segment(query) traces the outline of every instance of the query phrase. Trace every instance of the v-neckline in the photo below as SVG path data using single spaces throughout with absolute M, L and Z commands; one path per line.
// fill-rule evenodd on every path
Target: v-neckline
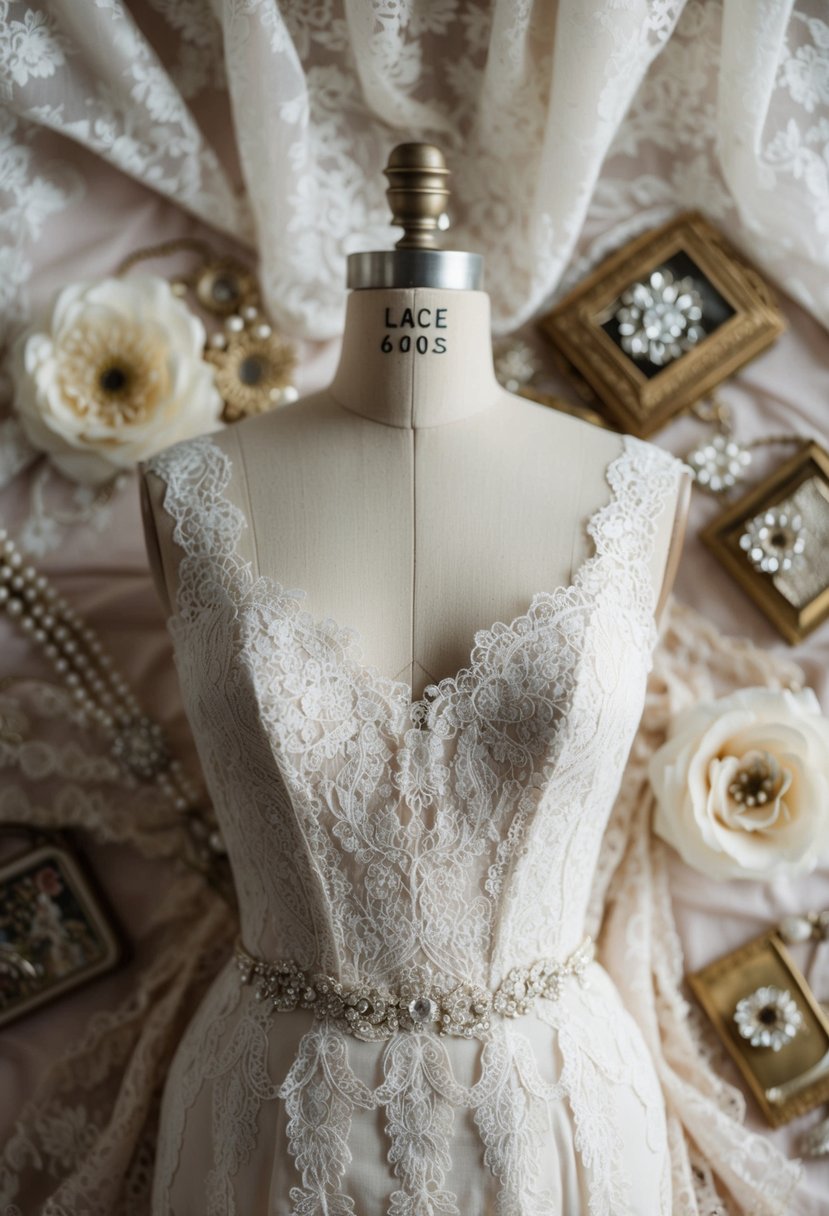
M 458 699 L 461 689 L 477 687 L 491 645 L 497 637 L 505 635 L 517 640 L 535 627 L 535 618 L 541 604 L 548 603 L 551 616 L 560 604 L 579 593 L 589 575 L 594 571 L 606 552 L 601 536 L 601 525 L 605 517 L 614 513 L 620 506 L 620 491 L 625 484 L 625 467 L 632 460 L 636 439 L 623 434 L 621 450 L 605 465 L 604 476 L 610 491 L 610 498 L 591 512 L 582 525 L 595 548 L 580 561 L 569 582 L 534 592 L 527 606 L 509 621 L 498 620 L 475 631 L 465 664 L 455 672 L 427 685 L 421 697 L 413 698 L 411 685 L 403 679 L 386 675 L 378 666 L 365 661 L 365 635 L 354 626 L 340 622 L 329 614 L 316 613 L 304 607 L 308 594 L 304 588 L 287 587 L 272 575 L 254 572 L 252 562 L 234 553 L 235 560 L 246 573 L 250 593 L 264 592 L 270 606 L 290 601 L 290 612 L 280 611 L 280 617 L 290 616 L 295 633 L 297 622 L 338 651 L 338 660 L 353 682 L 378 692 L 394 710 L 398 727 L 431 728 L 440 705 Z M 242 527 L 249 526 L 245 512 L 223 494 L 224 507 L 238 512 Z M 213 445 L 230 466 L 230 457 L 217 445 Z

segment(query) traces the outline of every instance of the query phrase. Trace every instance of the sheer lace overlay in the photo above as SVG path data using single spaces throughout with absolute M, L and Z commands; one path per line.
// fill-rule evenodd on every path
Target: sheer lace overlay
M 656 519 L 675 489 L 679 463 L 662 451 L 628 437 L 607 472 L 612 498 L 587 524 L 595 548 L 568 586 L 536 593 L 524 614 L 476 633 L 468 665 L 412 702 L 410 687 L 364 664 L 355 631 L 307 612 L 301 594 L 255 573 L 237 553 L 246 515 L 231 498 L 231 460 L 213 439 L 207 437 L 167 450 L 149 465 L 166 482 L 165 502 L 182 555 L 173 633 L 185 702 L 237 877 L 243 938 L 249 950 L 382 987 L 422 974 L 443 988 L 465 980 L 495 988 L 511 967 L 569 954 L 581 942 L 597 854 L 641 712 L 655 635 L 650 560 Z M 243 1212 L 266 1197 L 271 1210 L 310 1213 L 386 1211 L 397 1216 L 482 1210 L 524 1214 L 556 1210 L 669 1212 L 667 1143 L 662 1095 L 640 1033 L 597 964 L 585 989 L 568 980 L 561 1001 L 494 1029 L 484 1045 L 455 1044 L 428 1032 L 395 1034 L 383 1048 L 362 1046 L 308 1012 L 278 1016 L 278 1029 L 226 970 L 182 1043 L 166 1093 L 155 1195 L 159 1212 L 189 1212 L 184 1196 L 194 1184 L 184 1164 L 209 1123 L 213 1160 L 201 1202 L 211 1212 Z M 265 1157 L 269 1189 L 259 1193 Z

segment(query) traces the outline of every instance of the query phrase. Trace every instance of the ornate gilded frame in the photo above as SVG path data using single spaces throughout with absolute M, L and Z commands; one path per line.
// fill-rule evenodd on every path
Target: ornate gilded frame
M 617 250 L 537 324 L 577 376 L 585 380 L 611 419 L 625 430 L 642 438 L 652 434 L 674 415 L 694 404 L 774 341 L 786 327 L 771 290 L 756 269 L 699 212 L 687 212 Z M 677 254 L 685 254 L 733 312 L 694 347 L 649 378 L 602 327 L 623 291 Z
M 93 876 L 63 833 L 39 841 L 0 864 L 0 922 L 5 930 L 0 941 L 0 1027 L 113 969 L 125 957 L 127 945 Z M 42 880 L 48 874 L 51 890 Z
M 773 1127 L 782 1125 L 829 1099 L 829 1020 L 779 936 L 773 932 L 761 936 L 687 977 L 690 986 L 745 1080 L 769 1124 Z M 788 992 L 794 999 L 802 1019 L 802 1027 L 790 1043 L 777 1053 L 768 1048 L 755 1048 L 739 1035 L 732 1018 L 738 1001 L 763 986 L 773 986 Z
M 700 533 L 701 540 L 750 597 L 790 645 L 798 643 L 829 617 L 829 584 L 804 605 L 796 608 L 779 590 L 773 578 L 756 570 L 740 548 L 739 539 L 745 524 L 756 515 L 784 501 L 811 477 L 818 477 L 829 493 L 829 454 L 818 443 L 810 442 L 783 464 L 771 475 L 730 506 Z

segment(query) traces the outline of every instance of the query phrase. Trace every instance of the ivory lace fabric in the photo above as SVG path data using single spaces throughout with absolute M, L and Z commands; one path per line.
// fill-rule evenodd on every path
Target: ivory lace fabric
M 0 5 L 0 160 L 0 322 L 11 327 L 27 314 L 32 266 L 47 255 L 56 225 L 89 244 L 90 264 L 100 274 L 102 237 L 124 242 L 113 199 L 125 195 L 124 175 L 218 230 L 248 243 L 260 256 L 269 311 L 279 324 L 298 335 L 324 339 L 341 333 L 345 253 L 390 243 L 382 170 L 391 146 L 407 138 L 432 139 L 445 149 L 452 171 L 452 245 L 484 253 L 496 324 L 512 330 L 611 248 L 684 207 L 700 206 L 788 292 L 825 323 L 829 315 L 826 236 L 829 231 L 829 167 L 827 163 L 829 24 L 823 0 L 315 0 L 43 0 L 1 0 Z
M 784 1212 L 798 1173 L 769 1143 L 740 1127 L 740 1098 L 709 1068 L 689 1029 L 660 848 L 649 835 L 644 766 L 675 704 L 699 692 L 703 653 L 733 681 L 748 672 L 771 683 L 792 674 L 767 656 L 714 642 L 702 623 L 679 614 L 647 697 L 655 634 L 649 558 L 654 520 L 674 488 L 681 464 L 661 450 L 630 437 L 606 471 L 612 498 L 587 524 L 595 548 L 568 586 L 537 593 L 520 617 L 478 632 L 468 666 L 411 703 L 409 687 L 363 664 L 355 631 L 304 611 L 300 594 L 254 572 L 236 549 L 246 520 L 230 460 L 215 439 L 204 436 L 153 458 L 182 553 L 172 631 L 185 705 L 233 863 L 244 945 L 265 958 L 291 957 L 303 967 L 390 988 L 407 969 L 422 968 L 443 988 L 465 980 L 493 988 L 511 967 L 566 954 L 603 921 L 600 962 L 523 1017 L 497 1020 L 485 1041 L 438 1037 L 431 1031 L 400 1031 L 384 1043 L 364 1043 L 306 1011 L 272 1014 L 253 1000 L 228 957 L 185 1030 L 183 1014 L 200 997 L 199 959 L 215 933 L 226 944 L 228 926 L 196 909 L 188 932 L 179 924 L 137 995 L 145 1016 L 123 1027 L 124 1013 L 92 1029 L 82 1057 L 115 1062 L 101 1047 L 114 1039 L 128 1068 L 116 1103 L 97 1115 L 72 1092 L 79 1136 L 60 1160 L 53 1130 L 69 1102 L 66 1083 L 27 1113 L 0 1170 L 0 1200 L 13 1201 L 20 1186 L 44 1184 L 30 1172 L 39 1157 L 61 1180 L 43 1211 L 52 1216 L 149 1211 L 155 1216 L 242 1216 L 247 1213 L 447 1215 L 473 1212 L 589 1216 Z M 141 1201 L 125 1192 L 124 1167 L 152 1143 L 164 1037 L 175 1053 L 165 1082 L 155 1157 Z M 83 1093 L 83 1069 L 70 1073 Z
M 287 1102 L 274 1093 L 286 1081 L 288 1059 L 308 1029 L 282 1013 L 276 1025 L 247 1007 L 228 965 L 236 924 L 219 899 L 197 879 L 174 879 L 140 948 L 138 979 L 122 1003 L 93 1017 L 81 1041 L 69 1045 L 39 1094 L 28 1104 L 0 1157 L 0 1209 L 8 1216 L 150 1216 L 153 1178 L 166 1198 L 183 1131 L 202 1153 L 191 1173 L 195 1201 L 202 1202 L 206 1173 L 228 1210 L 241 1173 L 256 1152 L 266 1186 L 273 1170 L 291 1168 L 289 1153 L 274 1154 L 269 1134 L 288 1138 Z M 792 664 L 752 645 L 725 637 L 700 616 L 672 602 L 645 691 L 643 712 L 600 850 L 584 925 L 599 935 L 600 955 L 616 989 L 604 977 L 588 1011 L 618 1014 L 622 1000 L 624 1036 L 659 1079 L 661 1092 L 632 1097 L 639 1128 L 648 1105 L 656 1118 L 657 1145 L 666 1133 L 675 1216 L 721 1216 L 796 1212 L 787 1202 L 798 1173 L 768 1142 L 743 1128 L 743 1099 L 711 1066 L 707 1045 L 699 1043 L 682 991 L 682 958 L 668 890 L 668 852 L 649 830 L 651 804 L 646 775 L 648 758 L 663 740 L 670 717 L 692 701 L 748 684 L 788 685 L 800 675 Z M 355 1106 L 365 1128 L 369 1110 L 357 1104 L 370 1087 L 337 1088 L 347 1061 L 356 1069 L 367 1045 L 330 1039 L 319 1026 L 310 1038 L 311 1055 L 295 1055 L 290 1093 L 309 1098 L 290 1121 L 295 1142 L 313 1136 L 314 1116 L 335 1114 L 335 1129 Z M 625 1087 L 619 1060 L 608 1081 L 608 1043 L 581 1034 L 577 1019 L 561 1026 L 572 1062 L 562 1081 L 555 1049 L 541 1095 L 530 1095 L 536 1111 L 542 1102 L 566 1117 L 544 1145 L 560 1165 L 565 1132 L 588 1145 L 614 1133 L 599 1116 L 578 1131 L 560 1085 L 575 1091 L 591 1084 L 607 1098 Z M 157 826 L 140 813 L 121 821 L 131 796 L 96 798 L 100 775 L 87 767 L 71 772 L 74 819 L 97 839 L 127 839 L 143 855 L 162 856 Z M 397 1135 L 446 1135 L 447 1099 L 433 1109 L 424 1097 Z M 524 1082 L 507 1093 L 491 1135 L 505 1155 L 512 1146 L 503 1126 L 522 1128 Z M 232 1146 L 214 1161 L 210 1090 L 219 1090 L 217 1110 L 233 1129 Z M 15 818 L 49 825 L 42 798 L 27 799 L 19 788 L 15 795 Z M 374 1121 L 374 1165 L 389 1181 L 394 1167 L 380 1154 L 389 1144 L 381 1116 Z M 250 762 L 269 751 L 259 718 L 245 739 Z M 165 1084 L 168 1092 L 167 1146 L 157 1153 L 158 1107 Z M 539 1019 L 540 1048 L 549 1049 L 560 1030 Z M 535 1065 L 521 1076 L 531 1079 L 540 1065 L 520 1048 L 506 1059 Z M 185 1071 L 187 1084 L 177 1095 L 168 1065 L 177 1052 L 176 1077 Z M 468 1127 L 467 1106 L 454 1107 L 454 1130 Z M 334 1139 L 328 1156 L 346 1168 L 342 1142 Z M 453 1064 L 475 1046 L 452 1039 Z M 479 1184 L 488 1168 L 477 1145 L 474 1156 Z M 322 1186 L 313 1154 L 301 1163 Z M 465 1090 L 455 1087 L 448 1096 L 465 1098 L 474 1081 L 470 1069 Z M 594 1210 L 614 1214 L 626 1208 L 600 1206 L 594 1190 Z M 427 1078 L 441 1076 L 417 1053 Z M 206 715 L 217 695 L 204 688 Z M 237 662 L 235 687 L 244 685 L 244 670 Z M 601 1178 L 602 1157 L 594 1150 L 592 1161 Z M 202 621 L 223 619 L 218 605 Z M 65 751 L 52 749 L 55 771 Z M 242 1117 L 260 1106 L 254 1125 Z M 318 1211 L 313 1199 L 295 1210 Z M 319 643 L 318 625 L 304 637 Z M 522 1212 L 504 1198 L 501 1210 Z M 207 982 L 216 985 L 201 1006 Z M 350 1149 L 366 1151 L 366 1137 Z M 417 1156 L 400 1158 L 413 1168 Z M 236 614 L 227 604 L 225 622 Z

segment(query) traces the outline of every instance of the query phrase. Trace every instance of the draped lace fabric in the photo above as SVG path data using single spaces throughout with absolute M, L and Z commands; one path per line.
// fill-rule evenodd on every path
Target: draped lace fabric
M 220 972 L 234 933 L 233 919 L 197 880 L 176 880 L 139 950 L 131 993 L 121 1006 L 96 1015 L 81 1042 L 70 1045 L 0 1153 L 0 1209 L 7 1216 L 149 1216 L 153 1176 L 166 1188 L 176 1165 L 186 1117 L 198 1104 L 198 1087 L 214 1086 L 219 1130 L 233 1129 L 225 1151 L 197 1157 L 191 1176 L 199 1187 L 209 1170 L 212 1212 L 231 1211 L 239 1172 L 251 1155 L 277 1143 L 292 1146 L 276 1155 L 278 1169 L 294 1158 L 317 1188 L 334 1192 L 348 1152 L 342 1129 L 383 1112 L 371 1126 L 378 1152 L 394 1139 L 402 1173 L 420 1168 L 423 1185 L 433 1187 L 446 1165 L 441 1153 L 451 1116 L 487 1145 L 478 1168 L 495 1169 L 507 1196 L 523 1186 L 519 1166 L 526 1151 L 542 1162 L 557 1147 L 558 1170 L 578 1168 L 560 1132 L 572 1130 L 565 1093 L 582 1094 L 582 1147 L 604 1143 L 602 1098 L 615 1071 L 603 1018 L 610 1003 L 618 1048 L 641 1052 L 643 1036 L 662 1086 L 675 1216 L 788 1214 L 797 1172 L 765 1141 L 742 1128 L 742 1098 L 716 1075 L 695 1036 L 681 989 L 682 961 L 666 885 L 665 848 L 648 830 L 647 759 L 663 740 L 670 718 L 687 704 L 748 684 L 779 687 L 803 678 L 793 665 L 758 648 L 722 636 L 696 614 L 672 602 L 655 656 L 642 716 L 600 852 L 584 927 L 600 934 L 601 955 L 628 1010 L 624 1018 L 598 967 L 605 998 L 577 989 L 573 996 L 597 1039 L 581 1032 L 578 1018 L 561 1010 L 562 1046 L 550 1041 L 546 1073 L 522 1034 L 486 1045 L 491 1094 L 475 1093 L 475 1071 L 451 1082 L 440 1049 L 424 1036 L 402 1041 L 381 1093 L 377 1076 L 355 1083 L 359 1045 L 317 1029 L 287 1067 L 270 1070 L 269 1040 L 298 1034 L 287 1019 L 275 1027 L 258 1007 L 239 1012 L 243 997 L 231 971 Z M 115 800 L 71 798 L 72 821 L 98 839 L 121 839 L 126 825 L 106 823 Z M 44 799 L 25 791 L 27 773 L 14 782 L 14 817 L 36 823 L 60 822 L 60 807 L 44 821 Z M 171 1055 L 179 1047 L 179 1059 L 168 1085 L 181 1088 L 156 1158 L 157 1113 Z M 132 840 L 139 852 L 158 856 L 158 832 L 141 835 L 141 808 L 136 808 Z M 297 1176 L 297 1193 L 284 1210 L 314 1211 Z M 407 1116 L 399 1097 L 407 1075 L 413 1079 Z M 470 1046 L 453 1040 L 453 1066 Z M 329 1201 L 328 1211 L 349 1211 L 346 1198 Z M 209 1109 L 201 1124 L 206 1142 L 212 1134 Z M 477 1122 L 469 1123 L 469 1098 L 476 1102 Z M 412 1145 L 414 1132 L 423 1151 L 419 1164 Z M 215 984 L 206 1002 L 201 999 L 208 979 Z M 330 1172 L 316 1170 L 324 1151 Z M 661 1104 L 654 1099 L 649 1108 L 658 1121 Z M 538 1121 L 545 1107 L 554 1120 Z M 388 1210 L 388 1195 L 374 1210 Z M 517 1084 L 503 1083 L 510 1070 Z
M 90 243 L 98 243 L 101 217 L 118 240 L 110 215 L 87 217 L 126 175 L 214 228 L 247 241 L 260 254 L 269 309 L 277 322 L 294 333 L 322 339 L 341 332 L 345 252 L 389 244 L 382 169 L 390 146 L 404 138 L 430 138 L 445 148 L 452 168 L 454 245 L 486 254 L 496 323 L 508 331 L 536 313 L 553 292 L 626 237 L 691 204 L 705 210 L 788 292 L 824 321 L 829 317 L 826 238 L 829 227 L 829 164 L 827 160 L 829 25 L 823 0 L 562 0 L 550 5 L 506 0 L 183 0 L 0 1 L 0 193 L 0 323 L 7 328 L 25 317 L 35 249 L 60 221 L 72 245 L 90 222 Z

